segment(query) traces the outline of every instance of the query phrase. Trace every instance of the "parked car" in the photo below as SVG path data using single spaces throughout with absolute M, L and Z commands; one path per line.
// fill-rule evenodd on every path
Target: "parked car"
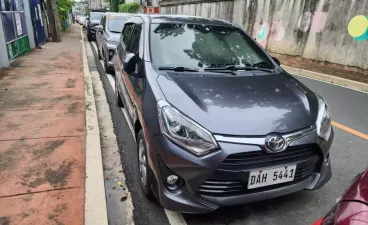
M 101 18 L 100 25 L 96 26 L 97 33 L 96 34 L 96 42 L 98 49 L 98 55 L 100 59 L 103 59 L 104 63 L 105 73 L 114 73 L 114 57 L 116 49 L 117 44 L 120 38 L 121 33 L 125 23 L 131 16 L 131 14 L 117 13 L 107 13 Z
M 331 210 L 321 219 L 315 222 L 313 225 L 364 225 L 368 224 L 368 168 L 362 172 L 355 177 L 352 182 L 350 186 Z
M 83 25 L 86 19 L 86 17 L 82 15 L 80 16 L 79 17 L 78 23 L 81 25 Z
M 99 25 L 100 21 L 102 17 L 105 13 L 106 12 L 96 11 L 91 11 L 89 15 L 89 18 L 88 23 L 86 28 L 87 32 L 87 40 L 90 41 L 96 41 L 96 31 L 95 26 Z
M 86 28 L 89 21 L 89 16 L 86 16 L 86 17 L 83 24 L 83 28 L 85 29 Z
M 282 69 L 278 60 L 269 56 L 257 43 L 240 28 L 228 22 L 215 19 L 174 15 L 139 15 L 129 19 L 125 25 L 118 45 L 115 63 L 117 105 L 127 108 L 128 121 L 132 126 L 137 145 L 137 162 L 139 169 L 139 179 L 143 191 L 148 198 L 156 197 L 159 203 L 168 209 L 188 213 L 206 213 L 224 206 L 242 204 L 276 197 L 303 190 L 315 190 L 323 186 L 332 176 L 329 152 L 334 137 L 328 106 L 324 100 Z

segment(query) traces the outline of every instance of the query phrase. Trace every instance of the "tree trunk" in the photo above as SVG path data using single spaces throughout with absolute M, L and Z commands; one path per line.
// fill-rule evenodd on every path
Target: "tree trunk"
M 60 42 L 61 40 L 61 26 L 59 21 L 57 8 L 56 4 L 56 0 L 48 0 L 46 1 L 47 7 L 47 11 L 49 22 L 49 28 L 51 35 L 52 41 L 55 42 Z

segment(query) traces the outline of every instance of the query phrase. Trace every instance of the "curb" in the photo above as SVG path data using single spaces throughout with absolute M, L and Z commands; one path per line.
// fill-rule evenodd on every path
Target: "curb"
M 85 191 L 84 224 L 87 225 L 108 225 L 107 208 L 105 194 L 103 167 L 100 140 L 100 136 L 98 120 L 92 84 L 91 74 L 89 70 L 86 50 L 83 32 L 81 29 L 81 38 L 83 65 L 85 87 L 86 125 L 86 170 Z
M 363 83 L 338 77 L 320 73 L 301 69 L 282 65 L 282 68 L 288 73 L 307 77 L 326 82 L 350 88 L 356 90 L 366 92 L 368 92 L 368 84 Z

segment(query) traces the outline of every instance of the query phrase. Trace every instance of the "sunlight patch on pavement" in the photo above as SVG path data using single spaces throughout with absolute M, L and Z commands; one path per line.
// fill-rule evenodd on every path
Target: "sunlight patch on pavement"
M 165 209 L 165 213 L 168 219 L 170 224 L 173 225 L 185 225 L 187 224 L 181 213 L 176 212 Z

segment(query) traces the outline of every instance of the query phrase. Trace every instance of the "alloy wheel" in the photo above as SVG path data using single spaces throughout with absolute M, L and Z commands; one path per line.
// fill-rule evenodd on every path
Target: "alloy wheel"
M 143 186 L 146 186 L 147 176 L 147 161 L 145 153 L 145 149 L 144 146 L 143 141 L 141 138 L 139 141 L 139 167 L 141 182 Z

